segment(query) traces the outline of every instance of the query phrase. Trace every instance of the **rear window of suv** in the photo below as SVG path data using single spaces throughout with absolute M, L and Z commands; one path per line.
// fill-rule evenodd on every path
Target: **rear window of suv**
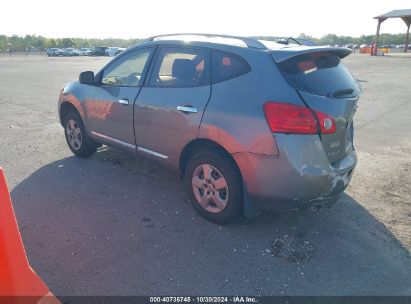
M 251 69 L 248 63 L 241 57 L 237 55 L 230 53 L 221 51 L 213 50 L 212 55 L 212 83 L 217 83 L 243 75 L 249 72 Z
M 293 87 L 300 91 L 316 95 L 332 97 L 345 97 L 356 96 L 360 93 L 360 89 L 350 73 L 342 63 L 338 56 L 329 52 L 320 52 L 316 53 L 305 54 L 294 57 L 279 64 L 280 69 L 287 80 Z

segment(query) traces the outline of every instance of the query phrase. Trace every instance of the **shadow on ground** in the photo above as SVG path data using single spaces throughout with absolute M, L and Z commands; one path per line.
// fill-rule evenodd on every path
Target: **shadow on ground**
M 392 234 L 357 202 L 345 194 L 333 208 L 316 211 L 304 211 L 279 214 L 268 212 L 253 220 L 242 220 L 227 226 L 219 226 L 208 222 L 197 215 L 185 197 L 182 186 L 175 174 L 157 166 L 153 163 L 126 155 L 111 149 L 102 149 L 90 159 L 69 157 L 42 167 L 15 187 L 11 194 L 22 235 L 31 264 L 56 295 L 226 295 L 230 294 L 269 295 L 411 295 L 411 265 L 410 254 Z M 294 254 L 298 258 L 288 258 Z

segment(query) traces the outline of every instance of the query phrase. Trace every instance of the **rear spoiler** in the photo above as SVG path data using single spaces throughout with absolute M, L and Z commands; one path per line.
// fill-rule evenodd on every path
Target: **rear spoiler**
M 291 58 L 305 54 L 316 53 L 320 53 L 324 52 L 331 53 L 336 55 L 341 59 L 351 54 L 352 50 L 348 48 L 338 47 L 323 47 L 319 46 L 315 47 L 299 46 L 289 46 L 291 47 L 286 47 L 274 50 L 270 52 L 274 60 L 278 63 L 285 61 Z

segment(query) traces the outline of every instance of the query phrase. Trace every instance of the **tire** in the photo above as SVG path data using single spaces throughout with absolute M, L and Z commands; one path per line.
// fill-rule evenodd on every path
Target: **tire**
M 63 122 L 65 136 L 67 144 L 70 149 L 76 156 L 81 157 L 88 157 L 94 154 L 97 150 L 98 144 L 88 137 L 87 133 L 81 118 L 79 114 L 73 111 L 69 111 L 64 117 Z
M 237 168 L 231 159 L 230 159 L 223 153 L 217 150 L 198 152 L 191 157 L 186 167 L 184 181 L 186 191 L 194 208 L 196 209 L 198 213 L 208 220 L 218 224 L 226 224 L 240 217 L 243 208 L 243 199 L 242 178 Z

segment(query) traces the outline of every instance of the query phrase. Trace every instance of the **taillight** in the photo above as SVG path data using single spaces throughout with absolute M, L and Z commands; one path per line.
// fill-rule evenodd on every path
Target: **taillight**
M 308 108 L 301 106 L 286 103 L 274 102 L 268 102 L 264 104 L 264 111 L 266 119 L 270 129 L 274 133 L 305 134 L 318 134 L 317 120 L 312 111 Z M 330 116 L 321 112 L 314 111 L 319 120 L 320 130 L 321 133 L 326 134 L 334 133 L 336 130 L 336 125 L 334 119 Z

